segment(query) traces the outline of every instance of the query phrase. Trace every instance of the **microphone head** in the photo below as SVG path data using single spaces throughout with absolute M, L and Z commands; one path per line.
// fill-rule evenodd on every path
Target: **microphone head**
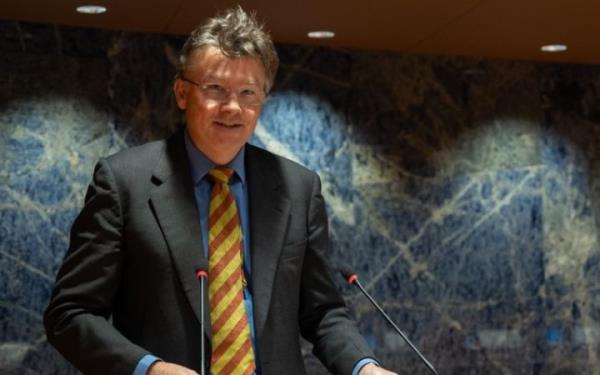
M 355 272 L 353 271 L 349 265 L 344 263 L 339 266 L 338 269 L 339 272 L 349 284 L 352 284 L 358 280 L 358 278 Z
M 197 278 L 204 278 L 208 276 L 208 261 L 205 259 L 201 259 L 199 260 L 198 260 L 195 266 L 195 273 Z

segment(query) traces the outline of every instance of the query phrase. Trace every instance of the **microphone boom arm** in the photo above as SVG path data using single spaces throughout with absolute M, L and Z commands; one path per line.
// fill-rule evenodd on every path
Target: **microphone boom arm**
M 351 283 L 355 284 L 368 299 L 383 316 L 385 319 L 402 338 L 409 346 L 419 357 L 428 368 L 434 375 L 439 375 L 433 366 L 420 352 L 413 344 L 403 332 L 391 319 L 363 287 L 356 276 L 357 275 L 353 275 L 347 280 Z

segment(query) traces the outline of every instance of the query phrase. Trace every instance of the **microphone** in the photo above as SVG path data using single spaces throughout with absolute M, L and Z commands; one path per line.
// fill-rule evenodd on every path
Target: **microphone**
M 357 275 L 353 272 L 349 266 L 345 264 L 339 267 L 339 271 L 346 281 L 350 284 L 356 285 L 360 290 L 369 300 L 376 308 L 386 320 L 393 328 L 419 357 L 421 360 L 428 368 L 433 374 L 438 375 L 437 371 L 435 369 L 431 363 L 426 359 L 407 337 L 397 326 L 384 311 L 375 301 L 370 295 L 363 287 L 359 281 Z
M 201 375 L 206 375 L 206 366 L 205 343 L 205 337 L 204 333 L 205 321 L 205 316 L 204 312 L 205 308 L 205 296 L 204 298 L 205 290 L 205 286 L 208 275 L 207 271 L 208 269 L 208 263 L 206 259 L 200 259 L 196 265 L 195 270 L 195 276 L 199 279 L 201 292 L 200 295 L 200 311 L 202 332 L 201 345 Z

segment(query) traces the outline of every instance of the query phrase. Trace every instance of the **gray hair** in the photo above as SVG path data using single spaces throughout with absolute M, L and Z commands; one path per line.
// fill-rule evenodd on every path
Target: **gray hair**
M 273 43 L 270 36 L 257 21 L 254 13 L 248 14 L 239 6 L 226 10 L 221 14 L 207 20 L 193 30 L 182 48 L 179 59 L 177 78 L 181 77 L 187 66 L 188 58 L 196 51 L 209 46 L 217 47 L 224 55 L 232 58 L 247 57 L 253 57 L 258 59 L 264 67 L 266 76 L 265 91 L 268 92 L 272 86 L 279 63 L 279 59 Z

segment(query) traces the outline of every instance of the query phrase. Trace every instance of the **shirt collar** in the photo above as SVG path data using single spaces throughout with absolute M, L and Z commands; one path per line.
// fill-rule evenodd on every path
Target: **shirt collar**
M 185 133 L 185 145 L 186 151 L 191 167 L 191 174 L 194 184 L 198 183 L 207 175 L 209 171 L 216 167 L 216 164 L 209 159 L 199 150 L 196 147 L 192 141 L 186 129 Z M 242 147 L 231 162 L 226 165 L 233 169 L 244 185 L 245 183 L 245 147 Z

